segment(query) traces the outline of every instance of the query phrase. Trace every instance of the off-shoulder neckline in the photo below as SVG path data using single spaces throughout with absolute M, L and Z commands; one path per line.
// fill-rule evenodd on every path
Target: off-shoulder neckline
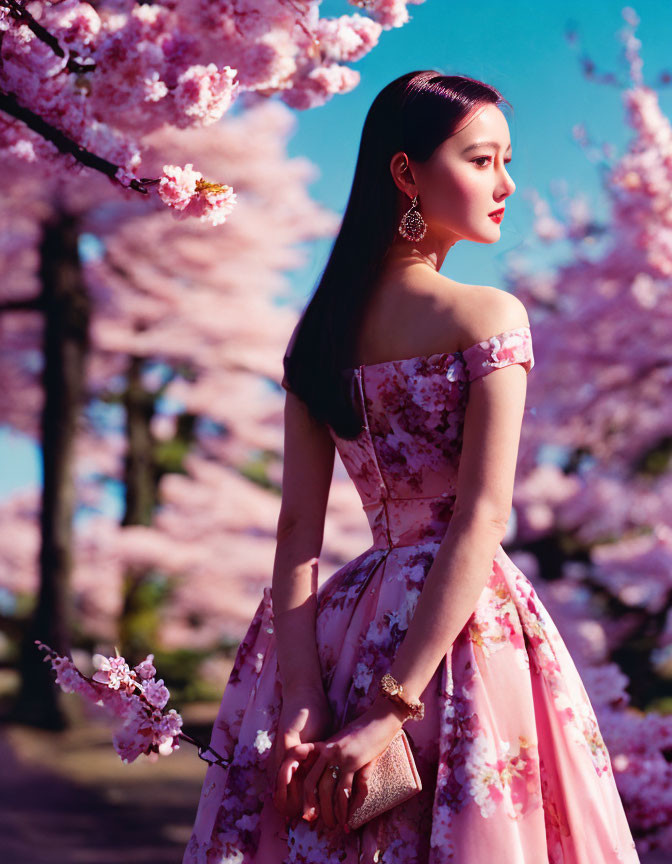
M 371 364 L 360 364 L 354 367 L 348 367 L 343 371 L 350 372 L 363 369 L 374 369 L 376 368 L 415 361 L 430 361 L 437 357 L 454 357 L 458 355 L 463 355 L 468 351 L 484 342 L 506 335 L 523 331 L 527 331 L 531 332 L 531 328 L 527 324 L 522 326 L 502 331 L 489 337 L 479 340 L 471 345 L 464 349 L 459 349 L 452 352 L 444 351 L 434 352 L 430 354 L 404 358 L 394 359 Z

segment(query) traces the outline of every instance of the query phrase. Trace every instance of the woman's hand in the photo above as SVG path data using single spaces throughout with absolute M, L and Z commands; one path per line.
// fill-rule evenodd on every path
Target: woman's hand
M 394 704 L 380 693 L 368 710 L 328 739 L 299 745 L 295 749 L 296 756 L 300 759 L 316 755 L 303 783 L 304 803 L 304 818 L 313 819 L 321 815 L 328 828 L 334 828 L 337 823 L 347 832 L 347 818 L 360 806 L 368 791 L 368 780 L 375 766 L 375 761 L 384 751 L 403 724 L 406 714 L 404 709 Z M 332 776 L 331 765 L 339 766 L 337 779 Z
M 283 695 L 283 702 L 277 732 L 273 766 L 276 779 L 274 798 L 274 805 L 287 819 L 302 815 L 303 811 L 303 794 L 302 783 L 305 772 L 313 763 L 316 758 L 304 753 L 303 758 L 297 758 L 293 749 L 302 743 L 318 740 L 330 734 L 333 730 L 333 716 L 322 685 L 307 685 L 290 688 Z

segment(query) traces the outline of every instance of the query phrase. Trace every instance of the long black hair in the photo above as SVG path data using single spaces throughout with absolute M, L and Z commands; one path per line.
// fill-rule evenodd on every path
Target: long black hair
M 295 328 L 283 359 L 284 372 L 283 385 L 304 401 L 313 417 L 330 425 L 339 438 L 353 439 L 361 432 L 362 420 L 352 400 L 351 376 L 343 373 L 353 365 L 360 321 L 385 255 L 397 235 L 399 199 L 403 194 L 395 184 L 389 167 L 392 156 L 401 150 L 414 161 L 425 162 L 445 139 L 451 136 L 474 108 L 481 104 L 510 104 L 495 88 L 478 80 L 460 75 L 443 75 L 433 69 L 406 73 L 385 86 L 373 101 L 364 123 L 351 191 L 341 224 L 323 273 Z

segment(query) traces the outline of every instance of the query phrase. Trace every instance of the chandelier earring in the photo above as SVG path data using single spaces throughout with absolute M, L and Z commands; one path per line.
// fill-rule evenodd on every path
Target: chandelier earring
M 420 241 L 425 235 L 427 226 L 423 218 L 418 209 L 413 209 L 417 207 L 418 197 L 416 193 L 410 208 L 402 217 L 398 230 L 401 236 L 411 241 Z

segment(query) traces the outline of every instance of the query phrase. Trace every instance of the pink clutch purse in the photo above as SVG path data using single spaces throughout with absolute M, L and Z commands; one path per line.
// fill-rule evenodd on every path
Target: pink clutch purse
M 415 763 L 408 738 L 404 730 L 400 729 L 388 746 L 378 758 L 369 779 L 369 790 L 366 797 L 357 809 L 349 816 L 347 824 L 352 829 L 356 829 L 380 814 L 409 799 L 422 790 L 422 785 Z

